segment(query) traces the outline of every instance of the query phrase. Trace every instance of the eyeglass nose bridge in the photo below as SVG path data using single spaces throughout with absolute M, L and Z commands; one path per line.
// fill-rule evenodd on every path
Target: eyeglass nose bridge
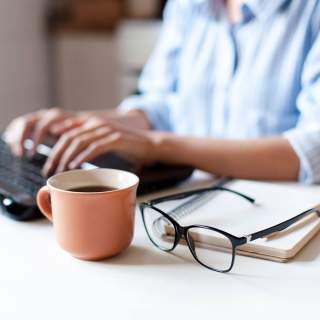
M 176 225 L 177 239 L 177 244 L 182 240 L 186 241 L 187 242 L 188 242 L 187 235 L 187 228 L 184 227 L 179 225 Z
M 176 225 L 176 229 L 177 235 L 176 242 L 174 248 L 179 244 L 181 240 L 185 241 L 185 243 L 189 248 L 190 249 L 193 256 L 194 256 L 195 248 L 194 240 L 189 237 L 188 236 L 188 229 L 189 228 L 178 225 Z

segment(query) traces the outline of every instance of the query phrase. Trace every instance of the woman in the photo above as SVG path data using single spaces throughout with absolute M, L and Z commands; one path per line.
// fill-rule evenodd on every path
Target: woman
M 251 179 L 298 180 L 305 183 L 318 183 L 320 179 L 320 0 L 225 0 L 170 0 L 167 6 L 161 37 L 154 53 L 144 70 L 140 82 L 140 95 L 130 97 L 123 102 L 118 110 L 113 112 L 71 114 L 58 109 L 44 110 L 18 118 L 11 123 L 4 134 L 15 153 L 21 156 L 24 151 L 22 145 L 26 137 L 31 136 L 37 146 L 48 133 L 61 135 L 44 168 L 46 174 L 76 168 L 83 162 L 110 151 L 122 152 L 145 162 L 159 160 L 169 163 L 179 163 L 193 166 L 217 175 Z

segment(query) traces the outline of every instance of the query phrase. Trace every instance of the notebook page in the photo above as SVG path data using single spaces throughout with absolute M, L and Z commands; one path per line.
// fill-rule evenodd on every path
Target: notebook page
M 292 183 L 284 183 L 262 182 L 240 180 L 236 180 L 229 183 L 225 186 L 248 195 L 256 199 L 256 205 L 253 205 L 245 200 L 233 194 L 225 192 L 221 192 L 188 215 L 178 220 L 182 225 L 199 224 L 209 225 L 226 231 L 237 236 L 243 236 L 261 230 L 279 223 L 292 217 L 307 209 L 316 206 L 320 203 L 320 186 L 305 186 Z M 308 223 L 295 224 L 292 228 L 269 239 L 259 239 L 251 243 L 260 252 L 262 247 L 278 250 L 283 251 L 279 253 L 285 255 L 287 250 L 291 250 L 301 242 L 310 232 L 319 227 L 320 219 L 311 218 Z M 266 250 L 264 254 L 270 254 L 270 250 Z M 254 249 L 249 246 L 249 249 L 254 251 Z

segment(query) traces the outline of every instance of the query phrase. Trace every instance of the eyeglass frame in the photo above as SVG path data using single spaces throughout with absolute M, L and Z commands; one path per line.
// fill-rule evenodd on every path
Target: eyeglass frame
M 320 219 L 320 213 L 319 209 L 315 207 L 304 211 L 301 213 L 291 218 L 273 226 L 256 232 L 251 234 L 239 237 L 214 227 L 206 225 L 195 224 L 195 225 L 182 226 L 171 216 L 155 206 L 161 202 L 179 200 L 192 196 L 215 191 L 224 191 L 232 193 L 255 205 L 256 199 L 234 190 L 225 187 L 215 186 L 216 187 L 203 188 L 162 197 L 150 200 L 149 202 L 142 202 L 139 206 L 144 226 L 147 234 L 150 240 L 156 247 L 165 252 L 172 252 L 183 239 L 185 240 L 190 251 L 193 257 L 198 263 L 206 268 L 217 272 L 224 273 L 230 272 L 234 265 L 237 247 L 253 241 L 257 239 L 266 237 L 286 229 L 295 223 L 301 220 L 310 214 L 315 213 Z M 232 247 L 231 254 L 232 252 L 232 258 L 230 267 L 225 270 L 216 269 L 207 265 L 199 260 L 192 244 L 193 240 L 189 238 L 188 231 L 193 228 L 201 228 L 213 231 L 222 234 L 230 240 Z M 148 207 L 151 208 L 162 215 L 172 223 L 175 229 L 175 239 L 172 248 L 168 249 L 161 248 L 152 238 L 149 234 L 144 215 L 144 209 Z

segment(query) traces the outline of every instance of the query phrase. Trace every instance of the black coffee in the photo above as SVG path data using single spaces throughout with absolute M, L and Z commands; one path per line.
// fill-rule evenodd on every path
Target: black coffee
M 102 192 L 113 191 L 117 189 L 118 188 L 115 188 L 107 186 L 95 185 L 97 186 L 86 186 L 74 188 L 69 189 L 68 191 L 75 192 L 81 192 L 88 193 L 93 192 L 91 193 L 98 192 Z

